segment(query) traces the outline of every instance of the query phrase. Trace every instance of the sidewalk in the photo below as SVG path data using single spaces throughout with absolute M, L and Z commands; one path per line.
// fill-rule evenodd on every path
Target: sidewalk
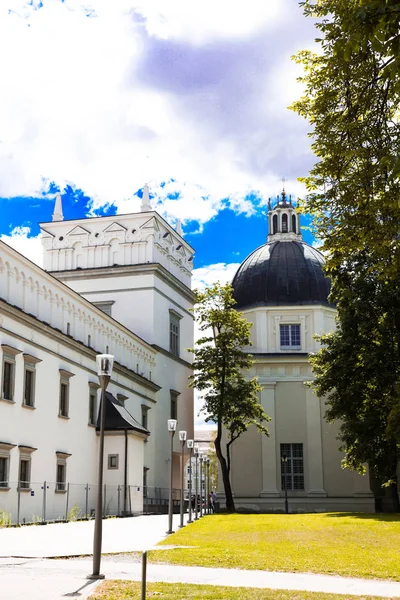
M 87 598 L 95 589 L 97 582 L 88 581 L 86 577 L 92 570 L 92 563 L 90 558 L 52 560 L 33 557 L 79 555 L 92 552 L 93 522 L 85 522 L 0 530 L 0 587 L 2 600 L 57 600 L 63 598 Z M 243 571 L 236 569 L 227 569 L 148 564 L 147 581 L 178 582 L 279 589 L 315 591 L 367 596 L 373 595 L 400 599 L 400 583 L 377 580 L 365 580 L 313 574 L 300 574 L 259 571 Z M 123 552 L 147 550 L 166 537 L 167 515 L 106 520 L 103 524 L 103 552 Z M 141 580 L 141 564 L 129 556 L 103 556 L 101 571 L 109 579 Z M 179 522 L 179 516 L 174 515 L 174 528 Z M 30 558 L 12 558 L 19 555 Z

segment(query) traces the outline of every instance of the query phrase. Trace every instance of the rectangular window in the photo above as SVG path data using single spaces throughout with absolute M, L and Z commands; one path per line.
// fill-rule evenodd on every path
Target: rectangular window
M 68 417 L 68 398 L 69 386 L 67 382 L 61 382 L 60 387 L 60 400 L 59 415 L 64 417 Z
M 170 328 L 169 333 L 170 333 L 169 344 L 169 350 L 173 355 L 179 356 L 179 322 L 180 320 L 178 316 L 170 312 L 170 319 L 169 324 Z
M 57 463 L 56 487 L 56 491 L 65 491 L 66 489 L 66 465 L 65 461 L 59 460 Z
M 89 383 L 89 408 L 88 423 L 91 425 L 96 425 L 97 421 L 97 410 L 98 412 L 97 403 L 97 393 L 98 385 L 93 383 Z
M 108 469 L 114 469 L 114 470 L 119 468 L 119 455 L 117 454 L 109 454 L 108 457 Z
M 26 406 L 33 407 L 34 405 L 34 377 L 35 373 L 32 369 L 25 367 L 24 388 L 24 403 Z
M 282 490 L 300 491 L 304 490 L 304 471 L 303 448 L 303 444 L 299 443 L 289 444 L 280 444 L 281 466 L 281 486 Z
M 146 429 L 148 429 L 148 413 L 149 407 L 145 406 L 147 405 L 142 405 L 141 408 L 141 422 L 142 426 Z
M 280 325 L 280 343 L 281 349 L 292 349 L 296 350 L 301 349 L 300 328 L 300 324 L 294 324 L 292 325 Z
M 8 482 L 9 462 L 9 458 L 4 456 L 0 456 L 0 487 L 8 487 Z
M 148 493 L 147 486 L 147 476 L 149 469 L 150 468 L 144 467 L 143 468 L 143 497 L 146 498 L 147 498 L 147 491 Z
M 20 459 L 19 478 L 19 482 L 20 488 L 30 488 L 30 478 L 31 462 L 30 458 L 26 457 L 21 457 Z
M 93 302 L 94 305 L 101 310 L 106 314 L 109 316 L 112 316 L 112 306 L 114 303 L 114 301 L 105 301 L 101 302 Z
M 5 359 L 3 363 L 3 398 L 7 400 L 12 401 L 13 400 L 14 376 L 14 362 L 10 362 L 9 360 Z
M 174 419 L 177 420 L 178 410 L 177 411 L 178 397 L 178 393 L 171 391 L 170 394 L 170 419 Z

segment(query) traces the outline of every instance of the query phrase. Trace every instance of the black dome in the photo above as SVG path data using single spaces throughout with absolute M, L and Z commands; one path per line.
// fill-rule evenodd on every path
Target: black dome
M 239 268 L 233 280 L 234 297 L 237 302 L 234 308 L 241 309 L 262 306 L 320 304 L 329 305 L 328 296 L 330 289 L 330 280 L 325 277 L 323 270 L 324 259 L 319 251 L 301 241 L 278 241 L 265 244 L 257 249 L 245 259 Z

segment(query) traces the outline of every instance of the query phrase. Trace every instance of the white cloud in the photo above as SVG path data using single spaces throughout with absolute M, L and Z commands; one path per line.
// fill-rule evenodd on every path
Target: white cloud
M 29 258 L 33 262 L 43 268 L 43 251 L 40 236 L 34 237 L 28 237 L 31 231 L 29 227 L 16 227 L 11 231 L 10 235 L 1 235 L 0 240 L 4 242 L 19 252 L 24 256 Z
M 285 45 L 299 34 L 299 48 L 304 47 L 298 24 L 303 20 L 295 0 L 270 0 L 266 3 L 250 0 L 245 5 L 225 0 L 169 0 L 120 0 L 113 2 L 106 0 L 48 0 L 27 2 L 22 0 L 0 0 L 0 53 L 8 59 L 0 62 L 1 93 L 0 98 L 0 197 L 35 196 L 43 190 L 43 180 L 53 180 L 61 187 L 68 183 L 84 190 L 94 200 L 94 208 L 115 201 L 120 212 L 138 209 L 139 200 L 131 195 L 148 180 L 160 213 L 169 218 L 197 219 L 201 225 L 217 214 L 224 198 L 229 198 L 235 211 L 250 214 L 253 206 L 243 198 L 254 189 L 268 197 L 269 190 L 289 168 L 291 160 L 301 161 L 308 145 L 302 120 L 292 116 L 293 127 L 286 126 L 286 104 L 291 96 L 295 74 L 286 70 L 290 51 Z M 166 197 L 169 187 L 179 193 L 179 198 L 173 202 Z M 296 164 L 286 175 L 293 180 L 299 173 Z M 160 182 L 172 180 L 168 187 L 160 188 Z M 275 53 L 285 56 L 285 62 L 274 58 Z M 279 26 L 286 35 L 279 39 Z M 286 74 L 278 73 L 282 63 Z
M 192 281 L 192 287 L 202 289 L 219 281 L 220 283 L 224 284 L 228 282 L 231 282 L 236 272 L 240 265 L 240 263 L 218 263 L 199 268 L 193 270 Z

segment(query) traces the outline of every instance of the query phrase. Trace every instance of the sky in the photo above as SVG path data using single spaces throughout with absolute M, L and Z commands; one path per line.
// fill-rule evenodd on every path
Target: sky
M 310 150 L 309 125 L 287 107 L 302 94 L 302 85 L 295 80 L 303 73 L 290 57 L 301 49 L 313 49 L 316 31 L 311 20 L 305 18 L 296 0 L 236 0 L 86 0 L 0 0 L 0 170 L 0 238 L 41 265 L 42 255 L 38 223 L 51 220 L 56 192 L 62 193 L 64 217 L 68 219 L 139 211 L 142 186 L 148 182 L 152 206 L 173 225 L 181 219 L 185 239 L 196 249 L 193 280 L 194 287 L 230 280 L 245 257 L 264 242 L 267 233 L 266 202 L 280 193 L 283 183 L 294 201 L 305 192 L 297 177 L 306 175 L 316 159 Z M 314 243 L 309 231 L 304 231 L 305 242 Z

